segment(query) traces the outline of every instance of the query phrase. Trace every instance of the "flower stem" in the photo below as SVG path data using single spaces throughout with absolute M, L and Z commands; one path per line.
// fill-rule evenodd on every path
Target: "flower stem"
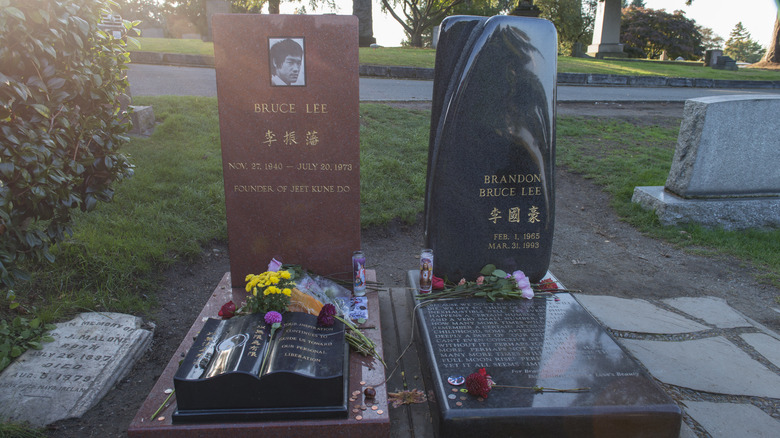
M 168 396 L 160 406 L 154 413 L 151 417 L 150 420 L 154 420 L 157 416 L 164 408 L 174 394 L 175 392 L 175 388 Z
M 587 387 L 564 389 L 553 388 L 547 387 L 536 386 L 530 387 L 519 386 L 505 385 L 493 385 L 493 387 L 502 388 L 527 389 L 539 393 L 548 392 L 571 393 L 589 392 L 591 388 Z
M 335 316 L 335 318 L 345 324 L 347 328 L 345 331 L 345 338 L 351 347 L 364 356 L 371 356 L 380 361 L 385 368 L 387 368 L 387 366 L 383 359 L 377 352 L 375 343 L 367 337 L 347 318 L 343 318 L 339 316 Z

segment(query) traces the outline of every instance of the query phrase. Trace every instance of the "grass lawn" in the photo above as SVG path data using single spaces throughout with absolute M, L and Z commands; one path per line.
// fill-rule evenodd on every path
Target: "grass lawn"
M 780 71 L 772 71 L 756 69 L 742 68 L 735 72 L 702 67 L 700 63 L 682 62 L 673 64 L 650 61 L 634 61 L 604 60 L 558 56 L 558 71 L 569 73 L 594 73 L 639 76 L 655 76 L 742 80 L 773 80 L 780 81 Z M 384 47 L 375 49 L 367 48 L 359 48 L 359 63 L 364 64 L 392 65 L 433 68 L 435 63 L 435 50 L 403 47 Z M 194 40 L 155 38 L 137 38 L 140 47 L 130 47 L 131 52 L 135 50 L 190 54 L 213 55 L 213 43 Z

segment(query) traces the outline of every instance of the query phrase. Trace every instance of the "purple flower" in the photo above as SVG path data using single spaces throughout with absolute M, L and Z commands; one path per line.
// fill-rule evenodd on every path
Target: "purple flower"
M 321 309 L 317 319 L 318 325 L 325 327 L 333 326 L 335 322 L 334 316 L 337 314 L 336 309 L 334 305 L 330 304 L 325 304 Z
M 534 295 L 533 289 L 530 284 L 530 280 L 522 271 L 518 270 L 512 273 L 512 274 L 518 287 L 522 292 L 522 297 L 528 299 L 532 299 Z
M 271 272 L 276 272 L 281 268 L 282 264 L 282 263 L 274 258 L 269 262 L 268 267 L 268 271 Z
M 267 324 L 277 324 L 282 322 L 282 315 L 278 312 L 274 311 L 270 311 L 265 314 L 264 319 Z

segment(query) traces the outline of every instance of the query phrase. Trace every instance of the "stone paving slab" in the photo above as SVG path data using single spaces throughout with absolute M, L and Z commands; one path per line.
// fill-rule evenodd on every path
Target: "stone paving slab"
M 35 427 L 41 427 L 61 419 L 79 417 L 93 406 L 120 380 L 125 377 L 135 363 L 147 351 L 152 339 L 152 331 L 142 328 L 142 318 L 118 313 L 83 313 L 70 321 L 57 324 L 57 328 L 50 333 L 55 340 L 50 343 L 43 343 L 43 350 L 28 350 L 0 374 L 0 417 L 19 422 L 26 422 Z
M 591 314 L 608 327 L 614 330 L 641 333 L 654 333 L 663 334 L 686 333 L 708 330 L 707 327 L 669 311 L 660 308 L 644 300 L 638 299 L 628 299 L 606 296 L 575 294 L 576 298 Z
M 748 327 L 752 326 L 741 314 L 730 307 L 725 300 L 715 297 L 681 297 L 677 298 L 662 300 L 667 304 L 692 316 L 700 319 L 719 328 L 725 328 Z
M 712 438 L 729 438 L 740 437 L 763 438 L 777 438 L 780 434 L 780 422 L 755 406 L 744 404 L 703 402 L 683 400 L 685 411 L 709 433 Z
M 701 391 L 725 394 L 780 398 L 780 376 L 768 369 L 723 337 L 717 337 L 687 341 L 656 341 L 621 339 L 620 342 L 641 362 L 645 365 L 650 373 L 663 382 L 674 385 Z
M 746 333 L 739 335 L 757 351 L 776 366 L 780 368 L 780 341 L 772 337 L 762 333 Z

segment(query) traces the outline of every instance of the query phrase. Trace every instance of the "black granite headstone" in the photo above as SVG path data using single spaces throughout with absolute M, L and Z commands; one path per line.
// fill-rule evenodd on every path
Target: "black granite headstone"
M 557 39 L 555 27 L 549 21 L 533 18 L 501 16 L 489 18 L 481 17 L 453 16 L 442 21 L 436 61 L 426 195 L 425 232 L 426 246 L 433 249 L 435 255 L 434 274 L 456 281 L 462 277 L 474 278 L 483 266 L 490 263 L 509 271 L 520 269 L 535 283 L 546 274 L 551 254 L 554 218 L 554 166 Z
M 299 312 L 288 312 L 283 315 L 282 325 L 271 335 L 271 326 L 265 323 L 263 314 L 255 314 L 224 320 L 208 319 L 174 377 L 178 409 L 173 417 L 174 422 L 239 421 L 246 420 L 284 420 L 291 419 L 345 417 L 347 412 L 348 347 L 344 337 L 344 324 L 338 321 L 331 327 L 319 327 L 315 316 Z
M 420 332 L 425 347 L 426 381 L 438 436 L 445 437 L 497 436 L 536 437 L 678 437 L 681 423 L 681 410 L 646 373 L 569 294 L 558 294 L 559 302 L 551 298 L 494 303 L 479 298 L 430 303 L 417 310 Z M 464 386 L 450 384 L 450 378 L 465 377 L 483 367 L 496 383 L 484 400 L 459 390 Z M 579 392 L 536 392 L 533 387 L 564 390 L 590 388 Z

